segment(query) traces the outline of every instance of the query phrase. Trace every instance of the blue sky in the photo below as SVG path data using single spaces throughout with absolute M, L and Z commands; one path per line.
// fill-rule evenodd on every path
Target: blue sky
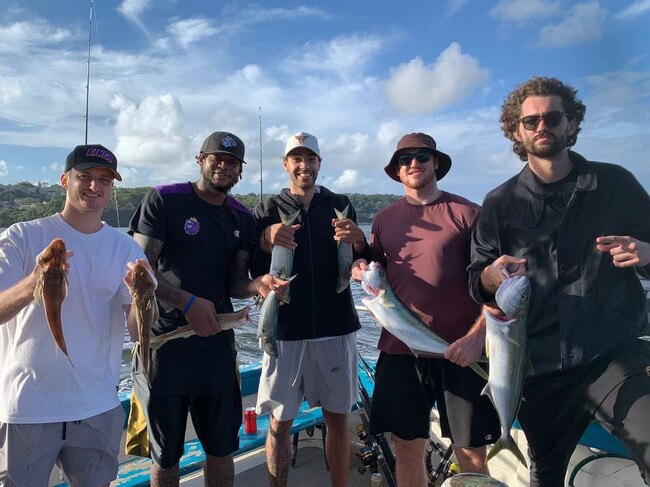
M 401 193 L 401 186 L 384 175 L 383 169 L 401 135 L 418 130 L 433 135 L 440 149 L 451 155 L 454 166 L 439 186 L 481 203 L 485 193 L 519 171 L 523 164 L 514 156 L 497 123 L 504 95 L 533 75 L 555 76 L 576 87 L 588 111 L 575 149 L 587 158 L 618 163 L 630 169 L 646 188 L 650 188 L 650 0 L 611 0 L 576 2 L 560 0 L 477 0 L 419 1 L 337 0 L 303 3 L 296 1 L 233 2 L 186 0 L 95 0 L 91 53 L 89 143 L 102 143 L 116 152 L 124 180 L 120 186 L 144 186 L 198 178 L 195 156 L 204 138 L 215 129 L 236 132 L 247 145 L 244 179 L 234 189 L 235 193 L 259 192 L 259 110 L 262 106 L 262 139 L 265 192 L 276 192 L 288 182 L 280 162 L 286 137 L 301 130 L 317 135 L 324 156 L 319 181 L 338 192 Z M 58 181 L 66 156 L 75 145 L 83 143 L 89 2 L 78 0 L 0 0 L 0 183 Z

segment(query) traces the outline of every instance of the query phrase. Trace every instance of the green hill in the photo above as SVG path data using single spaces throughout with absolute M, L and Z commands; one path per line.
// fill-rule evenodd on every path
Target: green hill
M 30 220 L 52 214 L 62 209 L 66 194 L 60 185 L 48 185 L 44 183 L 33 184 L 28 182 L 24 182 L 15 184 L 5 185 L 0 184 L 0 227 L 7 227 L 16 222 Z M 121 227 L 128 226 L 132 216 L 149 187 L 117 188 L 113 195 L 109 207 L 104 211 L 103 218 L 110 226 Z M 370 223 L 375 215 L 379 210 L 397 200 L 401 196 L 382 194 L 373 194 L 369 195 L 354 193 L 348 194 L 357 213 L 359 223 Z M 240 202 L 252 210 L 259 200 L 259 194 L 250 193 L 245 195 L 233 194 Z

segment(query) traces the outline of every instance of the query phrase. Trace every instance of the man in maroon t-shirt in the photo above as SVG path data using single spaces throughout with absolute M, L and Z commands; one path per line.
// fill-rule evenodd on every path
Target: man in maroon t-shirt
M 486 382 L 467 367 L 481 355 L 485 340 L 485 323 L 480 307 L 469 297 L 467 269 L 472 235 L 481 207 L 463 198 L 440 190 L 436 184 L 451 168 L 451 157 L 437 150 L 433 137 L 422 133 L 414 133 L 403 136 L 385 170 L 389 177 L 403 184 L 405 196 L 378 213 L 373 222 L 371 240 L 372 257 L 386 268 L 388 278 L 396 296 L 430 328 L 441 337 L 451 343 L 444 358 L 415 357 L 407 345 L 383 329 L 378 345 L 380 355 L 377 363 L 376 380 L 371 410 L 371 429 L 373 433 L 391 432 L 395 441 L 398 485 L 427 486 L 426 473 L 423 460 L 429 432 L 430 409 L 437 403 L 443 435 L 450 438 L 462 471 L 488 473 L 485 464 L 486 446 L 499 436 L 499 420 L 488 398 L 480 394 Z M 359 280 L 367 264 L 361 259 L 354 264 L 353 278 Z

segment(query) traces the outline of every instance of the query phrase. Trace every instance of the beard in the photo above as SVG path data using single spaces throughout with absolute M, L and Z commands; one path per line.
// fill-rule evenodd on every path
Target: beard
M 227 195 L 229 191 L 233 188 L 236 183 L 236 181 L 226 184 L 222 184 L 218 185 L 214 183 L 208 178 L 203 178 L 204 184 L 206 190 L 212 193 L 220 193 L 224 195 Z
M 545 134 L 551 138 L 542 145 L 536 144 L 537 140 L 537 136 L 523 143 L 524 148 L 527 153 L 534 156 L 544 158 L 552 157 L 560 153 L 566 149 L 568 140 L 565 134 L 557 135 L 547 133 Z

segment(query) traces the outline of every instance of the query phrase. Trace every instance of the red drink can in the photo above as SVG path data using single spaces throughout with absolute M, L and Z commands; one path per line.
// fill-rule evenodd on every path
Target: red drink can
M 245 409 L 244 414 L 244 432 L 247 434 L 257 434 L 257 419 L 256 412 L 254 407 L 250 407 Z

